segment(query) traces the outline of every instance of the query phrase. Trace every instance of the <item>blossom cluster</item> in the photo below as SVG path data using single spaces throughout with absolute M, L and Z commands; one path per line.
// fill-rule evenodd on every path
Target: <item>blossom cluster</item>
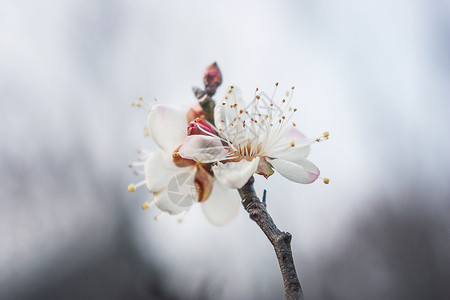
M 149 108 L 147 133 L 159 148 L 155 151 L 141 153 L 140 161 L 130 165 L 134 168 L 142 167 L 145 180 L 140 183 L 129 185 L 128 189 L 133 192 L 137 187 L 145 185 L 154 196 L 153 201 L 144 203 L 143 208 L 146 209 L 154 204 L 162 211 L 174 215 L 186 212 L 194 203 L 200 203 L 204 214 L 213 224 L 224 225 L 234 218 L 238 211 L 240 200 L 237 190 L 243 187 L 255 173 L 268 178 L 276 171 L 289 180 L 305 184 L 314 182 L 319 176 L 320 172 L 316 165 L 307 159 L 312 144 L 329 138 L 327 132 L 316 138 L 308 138 L 297 129 L 293 116 L 298 110 L 292 106 L 292 89 L 286 98 L 277 102 L 271 97 L 256 89 L 253 99 L 248 103 L 244 101 L 240 89 L 230 85 L 221 101 L 216 104 L 213 116 L 214 120 L 207 120 L 198 104 L 195 109 L 186 110 L 172 105 L 158 104 Z M 328 183 L 326 177 L 323 182 Z

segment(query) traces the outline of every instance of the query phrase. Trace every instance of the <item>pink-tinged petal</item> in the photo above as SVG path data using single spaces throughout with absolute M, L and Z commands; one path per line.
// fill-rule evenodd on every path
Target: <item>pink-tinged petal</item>
M 281 175 L 290 180 L 295 182 L 300 183 L 306 184 L 314 182 L 318 177 L 320 173 L 319 169 L 311 162 L 303 158 L 299 157 L 294 160 L 278 159 L 268 159 L 276 171 L 278 171 Z
M 235 218 L 239 211 L 240 202 L 240 198 L 237 190 L 228 188 L 217 181 L 215 181 L 213 187 L 212 192 L 209 198 L 204 202 L 202 202 L 202 209 L 204 213 L 210 222 L 217 226 L 221 226 L 225 225 Z
M 309 139 L 300 131 L 296 127 L 291 127 L 284 131 L 281 135 L 281 137 L 269 151 L 268 149 L 268 156 L 273 157 L 279 157 L 283 158 L 285 155 L 289 154 L 295 150 L 296 152 L 296 156 L 301 155 L 301 157 L 306 158 L 310 153 L 310 145 L 315 143 L 315 139 Z M 281 152 L 280 149 L 285 149 Z
M 165 188 L 168 184 L 171 178 L 177 174 L 184 171 L 183 169 L 176 167 L 172 161 L 171 162 L 172 157 L 167 153 L 161 150 L 157 150 L 149 154 L 144 166 L 145 177 L 147 189 L 151 192 L 158 192 Z
M 228 154 L 227 150 L 222 144 L 221 140 L 216 136 L 193 135 L 187 137 L 184 141 L 182 146 L 178 152 L 179 155 L 184 158 L 202 162 L 204 163 L 213 162 L 225 159 Z
M 216 178 L 223 184 L 229 187 L 238 189 L 244 186 L 257 169 L 260 159 L 258 156 L 250 161 L 243 159 L 237 162 L 231 162 L 221 163 L 219 162 L 217 166 L 213 166 L 212 169 Z
M 155 204 L 160 210 L 168 213 L 172 215 L 180 214 L 181 213 L 185 211 L 189 208 L 189 206 L 185 207 L 175 204 L 173 200 L 169 196 L 168 191 L 169 190 L 165 189 L 157 193 L 154 193 L 154 198 Z
M 160 104 L 152 107 L 148 117 L 148 124 L 151 136 L 157 145 L 166 152 L 172 153 L 176 148 L 182 144 L 186 134 L 187 121 L 186 116 L 186 111 L 180 108 L 169 105 Z

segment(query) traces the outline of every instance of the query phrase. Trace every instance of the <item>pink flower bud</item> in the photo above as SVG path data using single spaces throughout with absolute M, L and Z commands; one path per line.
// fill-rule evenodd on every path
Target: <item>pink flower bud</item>
M 213 129 L 209 123 L 203 119 L 199 118 L 197 118 L 189 123 L 187 132 L 188 136 L 193 135 L 209 135 L 208 132 L 214 135 L 216 135 L 215 131 Z
M 216 63 L 214 61 L 214 63 L 207 67 L 204 73 L 203 78 L 204 83 L 206 92 L 210 96 L 214 95 L 215 92 L 217 88 L 222 82 L 222 78 L 221 73 Z

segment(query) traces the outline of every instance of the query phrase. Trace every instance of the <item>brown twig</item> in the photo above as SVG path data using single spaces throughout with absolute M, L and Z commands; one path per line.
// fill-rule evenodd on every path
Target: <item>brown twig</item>
M 265 202 L 261 202 L 257 196 L 253 187 L 254 179 L 252 176 L 249 181 L 240 189 L 238 190 L 241 197 L 243 206 L 248 213 L 250 218 L 258 225 L 265 234 L 273 246 L 278 260 L 284 283 L 285 293 L 286 299 L 293 300 L 304 299 L 300 283 L 297 276 L 293 259 L 291 248 L 291 241 L 292 237 L 290 233 L 281 231 L 276 226 L 266 208 Z

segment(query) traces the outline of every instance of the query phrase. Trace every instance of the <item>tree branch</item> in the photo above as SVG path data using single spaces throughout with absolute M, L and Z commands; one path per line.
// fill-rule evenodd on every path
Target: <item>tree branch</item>
M 238 190 L 241 197 L 243 206 L 248 213 L 250 218 L 258 225 L 265 234 L 273 246 L 278 260 L 284 283 L 285 293 L 286 299 L 291 300 L 304 299 L 300 283 L 297 276 L 291 250 L 291 241 L 292 237 L 290 233 L 280 231 L 275 224 L 266 209 L 265 202 L 261 202 L 257 196 L 253 187 L 254 179 L 252 176 L 249 181 L 240 189 Z

